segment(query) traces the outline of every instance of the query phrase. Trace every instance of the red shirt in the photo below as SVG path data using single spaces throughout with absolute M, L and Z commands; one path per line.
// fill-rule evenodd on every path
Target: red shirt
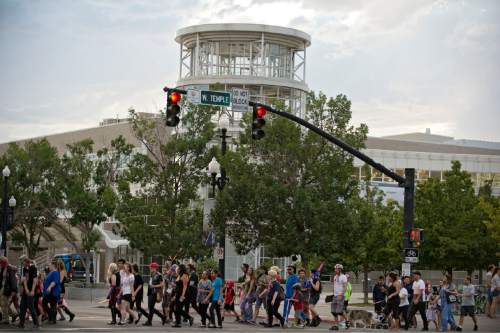
M 234 288 L 226 288 L 225 294 L 224 296 L 224 300 L 225 304 L 232 304 L 234 302 L 234 298 L 235 294 Z
M 294 293 L 292 297 L 294 308 L 295 311 L 302 310 L 304 309 L 304 301 L 300 301 L 299 298 L 299 291 L 294 291 Z

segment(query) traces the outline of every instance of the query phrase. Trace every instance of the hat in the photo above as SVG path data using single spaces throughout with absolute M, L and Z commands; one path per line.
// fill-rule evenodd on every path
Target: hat
M 150 270 L 151 268 L 155 269 L 158 269 L 159 265 L 155 262 L 151 262 L 149 266 Z
M 269 269 L 272 270 L 279 274 L 281 271 L 281 269 L 277 266 L 273 266 Z
M 338 268 L 342 270 L 343 269 L 343 265 L 341 264 L 336 264 L 335 267 L 336 270 Z

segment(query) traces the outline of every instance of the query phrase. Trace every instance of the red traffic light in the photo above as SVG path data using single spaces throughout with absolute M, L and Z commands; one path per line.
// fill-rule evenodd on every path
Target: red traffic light
M 181 99 L 181 94 L 179 93 L 180 92 L 174 91 L 169 95 L 170 103 L 175 104 L 177 104 Z
M 267 112 L 266 108 L 262 106 L 258 106 L 256 109 L 256 113 L 257 117 L 261 118 L 265 116 Z

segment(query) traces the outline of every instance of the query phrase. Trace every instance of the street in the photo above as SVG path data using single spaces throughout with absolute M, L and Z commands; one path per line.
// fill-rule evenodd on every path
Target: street
M 227 317 L 223 324 L 223 330 L 217 329 L 199 328 L 199 316 L 195 315 L 195 321 L 193 327 L 189 327 L 187 323 L 181 328 L 172 328 L 169 324 L 162 326 L 158 318 L 155 317 L 152 327 L 145 327 L 140 324 L 145 321 L 143 319 L 139 325 L 112 326 L 108 326 L 107 323 L 110 319 L 109 310 L 101 304 L 91 303 L 87 301 L 73 301 L 69 304 L 76 315 L 74 322 L 70 323 L 66 321 L 57 323 L 56 325 L 45 325 L 37 331 L 48 332 L 187 332 L 208 332 L 212 331 L 235 332 L 259 332 L 280 331 L 278 327 L 271 329 L 265 328 L 260 325 L 256 326 L 236 323 L 234 321 L 234 317 Z M 479 332 L 500 332 L 500 319 L 491 320 L 484 316 L 479 316 Z M 327 331 L 330 326 L 330 322 L 331 316 L 328 316 L 326 305 L 321 315 L 324 320 L 319 327 L 303 329 L 289 328 L 290 331 L 313 332 Z M 20 332 L 21 330 L 14 326 L 0 326 L 1 332 Z M 464 331 L 472 331 L 472 321 L 468 318 L 465 319 Z M 375 329 L 349 328 L 349 331 L 355 332 L 380 331 Z M 26 323 L 26 327 L 23 331 L 34 331 L 30 323 Z M 420 331 L 421 323 L 419 323 L 419 329 L 410 329 L 410 332 Z M 433 331 L 433 324 L 430 325 L 431 331 Z M 262 317 L 260 321 L 265 319 Z M 458 317 L 454 318 L 458 321 Z

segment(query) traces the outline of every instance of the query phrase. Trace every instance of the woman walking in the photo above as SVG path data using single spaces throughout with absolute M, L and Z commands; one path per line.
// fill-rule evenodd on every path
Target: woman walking
M 193 324 L 194 318 L 189 315 L 185 310 L 185 303 L 188 301 L 186 295 L 189 282 L 189 275 L 185 265 L 182 264 L 178 266 L 177 271 L 176 289 L 175 298 L 175 324 L 171 327 L 181 327 L 181 317 L 187 318 L 191 327 Z
M 273 328 L 272 321 L 275 316 L 280 322 L 280 326 L 285 329 L 284 319 L 278 311 L 280 304 L 281 300 L 280 293 L 280 285 L 277 279 L 278 273 L 274 270 L 271 269 L 268 273 L 271 279 L 269 287 L 269 291 L 267 297 L 267 306 L 268 322 L 266 327 Z
M 118 267 L 115 263 L 111 263 L 108 268 L 108 282 L 109 286 L 108 299 L 108 307 L 111 313 L 111 320 L 107 325 L 114 325 L 117 323 L 116 319 L 118 311 L 116 307 L 117 298 L 120 292 L 120 287 L 117 278 Z
M 44 284 L 43 300 L 42 303 L 44 310 L 48 315 L 48 324 L 56 324 L 57 308 L 57 303 L 59 299 L 61 289 L 60 286 L 60 275 L 57 269 L 57 261 L 52 261 L 49 267 L 49 272 L 45 279 Z
M 443 278 L 442 283 L 443 283 L 440 291 L 441 309 L 441 331 L 445 333 L 448 329 L 448 324 L 450 325 L 452 330 L 462 331 L 456 324 L 452 312 L 452 307 L 456 300 L 457 292 L 455 286 L 452 282 L 452 277 L 447 273 Z
M 400 298 L 399 294 L 401 289 L 401 285 L 398 279 L 398 275 L 394 272 L 389 273 L 389 284 L 386 309 L 385 307 L 384 312 L 386 318 L 392 315 L 390 322 L 390 328 L 395 329 L 399 329 L 400 325 L 399 318 L 399 312 Z
M 198 306 L 201 318 L 201 326 L 202 328 L 206 327 L 206 323 L 208 315 L 208 309 L 210 302 L 210 295 L 212 292 L 212 284 L 209 278 L 209 273 L 205 270 L 202 275 L 201 279 L 198 284 L 198 289 L 197 298 Z
M 119 325 L 125 325 L 125 319 L 127 312 L 133 320 L 137 323 L 138 321 L 133 311 L 130 307 L 130 305 L 132 302 L 132 292 L 134 285 L 134 281 L 135 279 L 132 270 L 131 264 L 127 262 L 124 265 L 124 272 L 121 278 L 120 294 L 121 296 L 121 316 L 122 318 L 118 324 Z
M 242 318 L 243 322 L 247 323 L 252 322 L 253 318 L 253 304 L 255 301 L 255 293 L 257 281 L 253 267 L 249 267 L 246 274 L 246 278 L 245 282 L 243 286 L 244 290 L 244 297 L 241 303 L 240 308 L 242 312 Z
M 58 270 L 60 274 L 60 278 L 61 290 L 60 298 L 58 302 L 58 312 L 60 316 L 59 320 L 64 322 L 65 318 L 63 314 L 63 310 L 69 317 L 69 321 L 72 322 L 75 316 L 75 314 L 71 312 L 69 308 L 68 307 L 67 302 L 65 298 L 65 284 L 68 280 L 67 276 L 67 272 L 63 261 L 58 261 Z
M 132 264 L 132 268 L 134 276 L 134 281 L 132 295 L 132 300 L 135 305 L 135 309 L 138 314 L 138 317 L 135 323 L 136 324 L 138 323 L 143 315 L 147 318 L 149 313 L 142 308 L 143 296 L 143 286 L 144 282 L 142 276 L 139 272 L 139 268 L 137 264 Z

